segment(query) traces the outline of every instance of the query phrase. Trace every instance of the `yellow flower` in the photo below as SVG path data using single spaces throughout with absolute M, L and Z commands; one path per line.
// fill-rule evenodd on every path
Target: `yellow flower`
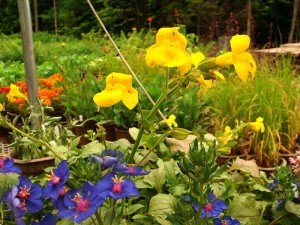
M 14 102 L 15 99 L 20 99 L 18 98 L 24 99 L 28 101 L 28 100 L 24 94 L 20 92 L 20 91 L 19 87 L 13 84 L 10 85 L 10 90 L 8 94 L 7 93 L 7 97 L 10 102 Z
M 249 125 L 250 129 L 257 132 L 260 131 L 261 131 L 262 134 L 265 130 L 265 127 L 263 122 L 263 118 L 262 117 L 258 117 L 256 120 L 256 122 L 250 122 Z
M 249 73 L 251 74 L 252 78 L 254 78 L 256 70 L 256 64 L 251 54 L 245 51 L 249 48 L 250 44 L 250 37 L 247 35 L 236 35 L 234 36 L 233 36 L 230 42 L 231 48 L 232 51 L 221 55 L 217 57 L 216 58 L 216 64 L 219 66 L 224 66 L 231 65 L 233 64 L 237 73 L 238 77 L 244 82 L 248 79 Z
M 3 111 L 4 107 L 3 108 L 3 104 L 0 103 L 0 112 Z
M 173 125 L 175 127 L 179 126 L 178 125 L 175 120 L 176 118 L 176 116 L 172 114 L 173 115 L 170 115 L 168 119 L 161 121 L 161 123 L 165 123 L 171 126 Z
M 109 107 L 114 105 L 121 101 L 122 101 L 125 106 L 131 110 L 132 109 L 137 105 L 138 101 L 138 94 L 137 90 L 132 87 L 132 76 L 127 74 L 117 73 L 112 73 L 107 76 L 106 81 L 106 88 L 101 92 L 94 95 L 93 99 L 97 106 L 104 107 Z
M 148 48 L 145 59 L 148 66 L 152 67 L 156 66 L 177 67 L 181 74 L 188 72 L 191 66 L 191 59 L 189 54 L 185 50 L 187 46 L 187 39 L 182 34 L 178 32 L 179 27 L 174 27 L 170 28 L 162 28 L 157 32 L 156 39 L 156 43 Z
M 191 54 L 191 60 L 192 64 L 196 69 L 202 60 L 203 61 L 205 58 L 204 54 L 200 52 L 195 53 Z M 197 80 L 200 84 L 204 84 L 208 86 L 210 88 L 212 87 L 213 83 L 212 79 L 205 80 L 203 75 L 200 75 L 197 79 Z M 224 76 L 219 72 L 215 70 L 210 70 L 210 72 L 221 78 L 223 80 L 224 80 Z

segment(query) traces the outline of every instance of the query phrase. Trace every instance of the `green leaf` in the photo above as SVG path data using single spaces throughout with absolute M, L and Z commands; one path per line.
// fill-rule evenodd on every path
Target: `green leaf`
M 154 217 L 157 218 L 164 220 L 167 218 L 167 214 L 173 213 L 174 211 L 174 207 L 176 199 L 175 200 L 174 196 L 165 194 L 157 194 L 151 198 L 149 206 L 149 214 Z
M 134 213 L 140 209 L 144 207 L 144 205 L 140 204 L 134 204 L 136 205 L 130 205 L 132 206 L 128 207 L 127 211 L 123 214 L 127 215 L 130 215 Z
M 289 212 L 295 215 L 300 218 L 300 205 L 290 201 L 287 201 L 285 205 L 285 209 Z
M 144 180 L 145 182 L 150 184 L 158 193 L 160 193 L 162 192 L 162 188 L 165 182 L 165 172 L 163 167 L 160 167 L 160 168 L 152 170 L 148 175 L 144 176 Z
M 231 167 L 230 167 L 228 172 L 231 171 L 236 170 L 240 170 L 244 172 L 248 172 L 254 177 L 260 177 L 259 168 L 256 163 L 255 160 L 244 160 L 237 157 L 237 159 L 233 162 Z
M 263 209 L 263 205 L 258 201 L 255 200 L 255 196 L 248 195 L 244 194 L 246 195 L 235 195 L 235 196 L 229 204 L 228 210 L 228 214 L 246 224 L 254 224 L 252 225 L 259 224 L 259 222 L 260 216 Z

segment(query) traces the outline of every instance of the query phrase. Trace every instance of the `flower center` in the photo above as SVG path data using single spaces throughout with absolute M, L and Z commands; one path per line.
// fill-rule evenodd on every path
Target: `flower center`
M 59 184 L 61 178 L 55 175 L 53 171 L 54 170 L 51 170 L 51 174 L 49 175 L 50 174 L 45 175 L 48 177 L 44 178 L 52 183 L 57 185 L 58 184 Z
M 222 220 L 221 223 L 223 225 L 228 225 L 228 220 Z
M 134 168 L 136 168 L 132 165 L 129 165 L 129 173 L 134 173 Z
M 209 203 L 205 205 L 204 208 L 206 211 L 212 211 L 213 209 L 213 205 L 210 203 Z
M 28 199 L 29 195 L 30 197 L 30 188 L 27 189 L 26 186 L 26 184 L 24 187 L 20 187 L 20 190 L 18 194 L 17 195 L 21 200 L 25 200 Z
M 63 196 L 68 192 L 68 188 L 64 186 L 60 192 L 59 191 L 59 196 Z
M 87 211 L 89 207 L 89 201 L 85 199 L 83 199 L 81 195 L 78 192 L 73 199 L 73 200 L 76 204 L 76 211 L 79 212 Z
M 0 168 L 4 169 L 5 167 L 5 166 L 4 162 L 5 158 L 1 156 L 0 159 Z
M 118 178 L 115 174 L 115 176 L 116 177 L 112 178 L 114 182 L 114 184 L 112 188 L 112 191 L 118 193 L 122 193 L 122 182 L 124 182 L 123 177 Z

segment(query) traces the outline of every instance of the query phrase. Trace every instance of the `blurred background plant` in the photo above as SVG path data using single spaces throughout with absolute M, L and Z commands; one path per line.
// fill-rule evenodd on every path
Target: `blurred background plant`
M 279 153 L 294 152 L 294 148 L 295 140 L 300 129 L 299 118 L 299 91 L 294 91 L 299 89 L 298 81 L 299 79 L 294 73 L 291 66 L 291 58 L 280 57 L 271 65 L 269 60 L 265 59 L 260 60 L 260 66 L 255 79 L 251 82 L 236 84 L 237 80 L 234 80 L 229 77 L 224 81 L 220 81 L 216 83 L 215 87 L 204 95 L 205 100 L 210 102 L 212 111 L 211 118 L 214 130 L 223 130 L 227 125 L 233 127 L 236 120 L 243 121 L 254 121 L 258 117 L 262 117 L 266 128 L 264 133 L 257 133 L 250 139 L 251 149 L 248 154 L 254 154 L 258 162 L 274 165 L 273 161 L 277 162 Z

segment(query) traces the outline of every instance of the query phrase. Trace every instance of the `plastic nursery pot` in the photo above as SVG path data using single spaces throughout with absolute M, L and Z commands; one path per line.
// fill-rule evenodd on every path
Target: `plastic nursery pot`
M 127 139 L 130 143 L 134 143 L 134 139 L 131 136 L 129 132 L 129 130 L 125 130 L 121 128 L 115 127 L 115 132 L 117 141 L 119 139 Z
M 238 155 L 222 155 L 217 157 L 216 161 L 218 165 L 222 165 L 228 162 L 232 162 L 233 161 L 238 157 L 242 159 L 246 159 L 246 154 L 240 154 Z
M 106 133 L 105 138 L 106 141 L 115 141 L 117 140 L 116 135 L 116 130 L 115 132 L 116 124 L 112 123 L 106 123 L 101 125 L 105 128 Z
M 34 159 L 27 161 L 20 159 L 16 159 L 16 154 L 15 150 L 13 150 L 7 155 L 14 160 L 14 164 L 19 167 L 22 171 L 22 175 L 29 177 L 30 176 L 37 176 L 43 173 L 44 173 L 44 171 L 47 167 L 51 167 L 55 166 L 55 157 L 51 156 Z
M 283 158 L 279 156 L 278 161 L 278 163 L 276 165 L 272 166 L 268 166 L 260 165 L 257 161 L 255 157 L 255 155 L 251 155 L 246 159 L 248 160 L 252 160 L 252 159 L 256 160 L 257 163 L 260 171 L 263 171 L 268 175 L 272 174 L 274 171 L 275 173 L 276 167 L 281 166 L 287 166 L 287 161 Z

